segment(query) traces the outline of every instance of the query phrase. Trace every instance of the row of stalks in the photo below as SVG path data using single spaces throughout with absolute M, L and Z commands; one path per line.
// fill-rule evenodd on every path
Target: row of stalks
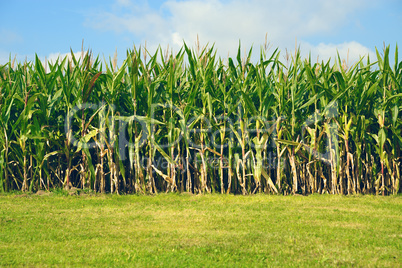
M 76 58 L 73 54 L 54 63 L 43 63 L 37 56 L 34 62 L 15 63 L 11 61 L 0 68 L 0 191 L 35 191 L 43 189 L 78 187 L 99 192 L 126 193 L 190 192 L 195 193 L 215 192 L 238 194 L 266 193 L 285 194 L 308 194 L 315 193 L 348 194 L 367 193 L 387 195 L 400 193 L 402 129 L 402 62 L 398 62 L 398 47 L 395 51 L 395 63 L 390 63 L 389 46 L 377 54 L 377 59 L 362 58 L 352 66 L 346 66 L 339 56 L 333 61 L 314 63 L 311 58 L 302 59 L 299 50 L 282 58 L 278 49 L 272 52 L 261 47 L 258 63 L 251 62 L 251 51 L 242 56 L 240 46 L 236 58 L 220 59 L 213 48 L 191 49 L 185 45 L 177 54 L 165 53 L 160 49 L 153 55 L 141 48 L 129 50 L 121 66 L 117 67 L 116 60 L 103 61 L 93 57 L 89 51 Z

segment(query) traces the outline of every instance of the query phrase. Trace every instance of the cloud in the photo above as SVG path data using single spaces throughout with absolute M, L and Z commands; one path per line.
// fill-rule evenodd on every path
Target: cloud
M 3 51 L 0 51 L 0 65 L 3 65 L 9 62 L 9 60 L 10 54 L 7 53 Z
M 50 53 L 46 58 L 47 62 L 53 64 L 58 60 L 59 60 L 59 62 L 65 58 L 66 56 L 70 62 L 71 59 L 72 61 L 72 57 L 71 53 L 63 53 L 58 52 L 54 53 Z M 86 55 L 87 52 L 85 51 L 78 51 L 73 53 L 76 60 L 79 60 Z M 41 62 L 45 60 L 41 58 Z
M 87 17 L 86 25 L 90 27 L 105 31 L 112 31 L 119 34 L 132 35 L 133 39 L 140 39 L 143 44 L 146 39 L 149 49 L 154 51 L 160 44 L 163 48 L 169 43 L 176 51 L 182 47 L 183 40 L 192 47 L 198 35 L 202 44 L 214 44 L 219 54 L 224 57 L 229 53 L 233 57 L 237 52 L 240 39 L 243 47 L 247 49 L 254 45 L 254 54 L 257 58 L 259 48 L 264 42 L 266 32 L 273 47 L 283 49 L 293 49 L 296 37 L 303 49 L 311 49 L 313 53 L 323 58 L 336 55 L 336 47 L 343 56 L 349 47 L 349 57 L 355 59 L 366 53 L 372 53 L 369 49 L 353 40 L 344 40 L 338 44 L 312 44 L 306 41 L 320 36 L 331 37 L 339 35 L 342 28 L 350 23 L 355 22 L 353 15 L 373 5 L 374 0 L 330 0 L 326 1 L 316 0 L 297 1 L 293 0 L 252 0 L 248 1 L 232 0 L 193 0 L 185 1 L 171 0 L 165 1 L 159 8 L 151 8 L 147 3 L 140 5 L 124 0 L 118 0 L 116 4 L 125 5 L 129 7 L 121 11 L 114 10 L 95 13 Z
M 39 58 L 42 63 L 46 69 L 46 71 L 49 71 L 48 66 L 49 62 L 51 64 L 55 64 L 58 59 L 59 64 L 65 57 L 67 57 L 69 62 L 72 58 L 71 52 L 69 53 L 64 53 L 56 52 L 54 53 L 50 53 L 49 55 L 45 56 L 39 56 Z M 12 54 L 11 56 L 11 60 L 12 62 L 16 56 L 16 62 L 24 62 L 25 60 L 34 62 L 35 60 L 35 55 L 16 55 Z M 10 56 L 10 54 L 0 50 L 0 65 L 3 65 L 9 62 Z M 81 60 L 81 57 L 85 56 L 87 52 L 87 51 L 81 52 L 83 51 L 78 51 L 73 53 L 76 60 Z
M 322 60 L 326 61 L 330 58 L 332 63 L 337 59 L 338 52 L 341 60 L 345 60 L 349 67 L 358 61 L 362 56 L 366 60 L 368 55 L 372 61 L 376 59 L 376 55 L 375 52 L 368 48 L 355 41 L 346 42 L 339 44 L 329 44 L 321 43 L 317 45 L 312 45 L 306 42 L 301 43 L 301 47 L 302 55 L 307 56 L 311 51 L 312 60 L 314 61 L 318 60 L 320 63 Z
M 54 53 L 50 53 L 46 58 L 40 57 L 40 59 L 45 68 L 46 73 L 50 72 L 49 67 L 48 69 L 48 64 L 55 64 L 58 59 L 58 64 L 67 57 L 67 61 L 66 64 L 67 64 L 72 60 L 72 56 L 71 52 L 69 53 L 63 53 L 58 52 Z M 78 52 L 73 52 L 74 57 L 77 61 L 81 61 L 82 63 L 82 58 L 86 55 L 87 51 L 76 51 Z
M 302 42 L 312 36 L 336 34 L 339 28 L 347 23 L 349 16 L 364 5 L 365 1 L 350 1 L 346 0 L 334 1 L 317 1 L 313 0 L 301 1 L 288 0 L 280 1 L 263 1 L 257 0 L 247 1 L 232 1 L 224 2 L 216 0 L 208 0 L 206 1 L 187 1 L 183 2 L 173 1 L 166 2 L 162 7 L 168 10 L 171 16 L 167 18 L 165 23 L 171 30 L 167 39 L 174 44 L 179 45 L 177 41 L 179 37 L 187 42 L 194 42 L 198 33 L 202 43 L 214 43 L 219 52 L 224 55 L 229 52 L 232 56 L 237 52 L 239 39 L 244 48 L 250 48 L 253 44 L 256 50 L 263 44 L 266 32 L 268 35 L 268 39 L 274 47 L 293 49 L 296 38 Z M 319 44 L 320 54 L 324 52 L 324 46 Z M 310 45 L 311 50 L 317 48 Z

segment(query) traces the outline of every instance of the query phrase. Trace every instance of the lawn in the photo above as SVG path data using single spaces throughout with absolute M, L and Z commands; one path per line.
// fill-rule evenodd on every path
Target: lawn
M 161 194 L 154 196 L 128 196 L 85 194 L 71 196 L 61 191 L 47 195 L 0 194 L 0 266 L 139 266 L 144 267 L 178 266 L 182 267 L 239 266 L 243 267 L 290 266 L 361 266 L 401 267 L 402 263 L 402 196 L 339 196 L 335 195 L 285 196 L 258 195 L 248 196 L 218 195 Z

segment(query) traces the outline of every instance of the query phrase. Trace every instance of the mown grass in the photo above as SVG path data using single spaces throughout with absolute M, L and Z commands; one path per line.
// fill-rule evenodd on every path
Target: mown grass
M 322 195 L 300 196 L 275 196 L 261 195 L 249 196 L 162 194 L 154 196 L 81 195 L 66 196 L 62 191 L 48 196 L 7 194 L 0 196 L 0 266 L 43 266 L 47 265 L 92 266 L 146 266 L 150 267 L 171 266 L 179 267 L 196 266 L 246 266 L 380 266 L 396 267 L 402 265 L 402 200 L 401 196 L 334 196 Z

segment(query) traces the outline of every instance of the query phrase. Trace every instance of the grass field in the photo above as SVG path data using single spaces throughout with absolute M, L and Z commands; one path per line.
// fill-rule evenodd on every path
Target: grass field
M 321 195 L 299 196 L 281 196 L 258 195 L 251 196 L 163 194 L 152 196 L 126 196 L 85 194 L 70 196 L 65 192 L 57 192 L 46 195 L 22 195 L 12 194 L 0 195 L 0 266 L 43 266 L 47 265 L 90 266 L 144 266 L 148 267 L 173 266 L 240 266 L 244 267 L 263 266 L 361 266 L 402 267 L 402 196 L 337 196 Z

